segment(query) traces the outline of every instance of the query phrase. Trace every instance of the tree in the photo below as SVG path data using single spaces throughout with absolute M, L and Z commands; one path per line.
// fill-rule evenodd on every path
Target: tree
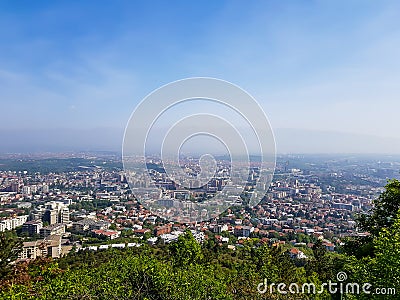
M 385 187 L 386 191 L 381 194 L 379 198 L 373 201 L 374 206 L 370 215 L 364 214 L 357 219 L 359 227 L 363 230 L 367 231 L 372 235 L 376 237 L 385 228 L 389 228 L 393 225 L 396 218 L 397 213 L 400 208 L 400 181 L 394 179 L 389 181 Z
M 373 288 L 385 288 L 387 292 L 390 289 L 395 289 L 396 293 L 400 290 L 400 212 L 390 228 L 384 228 L 372 242 L 375 255 L 374 257 L 365 257 L 361 259 L 353 261 L 351 265 L 353 276 L 353 282 L 368 283 L 372 284 Z M 396 299 L 393 294 L 387 296 L 387 298 L 381 298 L 385 296 L 367 294 L 369 295 L 359 295 L 358 299 Z
M 177 241 L 170 244 L 169 249 L 173 256 L 176 266 L 188 266 L 194 264 L 200 263 L 203 258 L 202 250 L 200 244 L 196 241 L 191 232 L 188 229 L 185 233 L 179 236 Z
M 326 281 L 333 278 L 334 274 L 333 262 L 327 251 L 325 246 L 322 244 L 321 240 L 317 240 L 315 244 L 314 244 L 312 248 L 313 254 L 313 258 L 307 263 L 306 268 L 307 272 L 309 276 L 314 272 L 318 274 L 319 278 L 324 281 Z
M 0 278 L 3 278 L 10 273 L 11 269 L 10 262 L 14 261 L 18 258 L 18 254 L 22 251 L 22 242 L 19 240 L 9 232 L 0 232 Z
M 400 214 L 398 214 L 399 217 L 395 218 L 390 228 L 384 228 L 374 242 L 375 256 L 374 262 L 375 266 L 373 269 L 375 272 L 375 281 L 377 285 L 389 287 L 392 286 L 396 287 L 397 292 L 400 290 Z
M 400 181 L 394 179 L 389 181 L 385 188 L 385 192 L 382 193 L 379 198 L 373 201 L 373 208 L 369 214 L 365 214 L 359 215 L 357 219 L 356 219 L 358 227 L 362 230 L 366 231 L 370 234 L 369 236 L 352 238 L 347 240 L 343 249 L 347 254 L 356 256 L 358 258 L 369 256 L 372 257 L 375 255 L 375 249 L 373 243 L 374 239 L 377 238 L 383 229 L 390 229 L 394 223 L 396 215 L 400 208 Z

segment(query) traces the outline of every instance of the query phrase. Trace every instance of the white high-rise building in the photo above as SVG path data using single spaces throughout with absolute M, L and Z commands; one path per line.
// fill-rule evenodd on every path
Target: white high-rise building
M 49 186 L 47 185 L 43 185 L 42 188 L 42 192 L 44 193 L 48 193 L 49 191 Z
M 28 215 L 24 215 L 22 216 L 18 216 L 16 217 L 3 220 L 0 223 L 0 231 L 11 230 L 23 225 L 27 220 L 28 219 Z
M 22 190 L 22 194 L 25 195 L 31 195 L 31 187 L 29 186 L 23 186 Z
M 30 186 L 31 190 L 32 195 L 33 194 L 37 192 L 37 186 L 36 185 L 32 185 Z

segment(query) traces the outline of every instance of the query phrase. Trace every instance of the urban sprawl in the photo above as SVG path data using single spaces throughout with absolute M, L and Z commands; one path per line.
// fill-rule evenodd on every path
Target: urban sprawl
M 244 192 L 218 218 L 194 223 L 171 222 L 159 217 L 136 200 L 126 175 L 122 168 L 107 168 L 108 157 L 85 158 L 82 164 L 64 172 L 39 172 L 27 169 L 0 171 L 0 231 L 14 230 L 25 241 L 18 260 L 26 260 L 44 256 L 58 258 L 72 251 L 99 251 L 109 248 L 139 247 L 145 243 L 152 245 L 167 244 L 177 239 L 186 230 L 191 230 L 198 243 L 213 239 L 218 246 L 234 250 L 248 241 L 253 241 L 257 244 L 284 245 L 292 258 L 307 259 L 307 249 L 311 249 L 316 240 L 320 239 L 328 251 L 337 251 L 346 236 L 361 236 L 366 234 L 356 228 L 355 217 L 357 213 L 370 211 L 373 200 L 382 192 L 387 179 L 397 177 L 400 164 L 397 160 L 369 158 L 358 158 L 342 156 L 334 157 L 318 157 L 294 155 L 278 156 L 275 174 L 270 187 L 263 200 L 257 205 L 251 208 L 243 204 L 256 179 L 257 169 L 253 168 L 249 175 L 249 182 Z M 182 189 L 165 175 L 161 160 L 153 160 L 149 172 L 161 192 L 159 202 L 162 206 L 171 208 L 183 201 L 202 202 L 210 198 L 223 189 L 229 178 L 229 170 L 224 163 L 218 163 L 222 167 L 206 185 L 193 189 Z M 184 167 L 196 173 L 200 169 L 195 159 Z M 136 184 L 145 188 L 148 183 L 139 179 Z M 66 157 L 63 161 L 75 158 Z

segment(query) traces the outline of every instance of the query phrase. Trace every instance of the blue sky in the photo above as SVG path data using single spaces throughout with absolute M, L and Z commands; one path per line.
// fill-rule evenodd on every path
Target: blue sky
M 398 116 L 400 108 L 400 3 L 396 1 L 359 1 L 43 1 L 0 1 L 0 102 L 2 109 L 0 129 L 4 131 L 45 130 L 51 129 L 94 130 L 101 128 L 123 129 L 134 107 L 148 93 L 166 83 L 183 78 L 195 76 L 217 77 L 237 84 L 249 92 L 261 103 L 269 118 L 274 129 L 282 128 L 374 136 L 378 138 L 392 139 L 385 147 L 400 139 L 400 125 Z

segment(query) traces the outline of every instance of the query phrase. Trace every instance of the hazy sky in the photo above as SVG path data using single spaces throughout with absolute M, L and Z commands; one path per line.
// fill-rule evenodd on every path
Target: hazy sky
M 178 79 L 195 76 L 217 77 L 237 84 L 255 96 L 266 112 L 274 129 L 288 128 L 297 130 L 339 133 L 362 135 L 368 149 L 368 141 L 364 136 L 371 136 L 370 145 L 376 147 L 377 138 L 386 142 L 383 153 L 400 151 L 399 142 L 395 151 L 389 149 L 400 137 L 400 1 L 185 1 L 0 1 L 0 95 L 2 144 L 6 146 L 22 136 L 8 135 L 5 141 L 4 132 L 43 132 L 42 139 L 46 139 L 46 130 L 80 130 L 89 131 L 104 128 L 123 129 L 137 103 L 150 92 L 162 85 Z M 356 143 L 356 139 L 348 139 L 345 146 L 340 141 L 333 145 L 332 152 L 345 151 L 347 144 Z M 302 152 L 294 145 L 280 150 L 278 142 L 278 151 Z

